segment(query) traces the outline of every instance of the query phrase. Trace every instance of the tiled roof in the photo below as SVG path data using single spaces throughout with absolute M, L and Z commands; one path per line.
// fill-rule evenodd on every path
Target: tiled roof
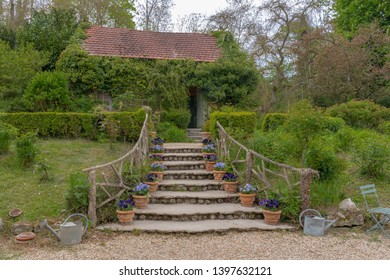
M 196 61 L 205 61 L 212 62 L 219 58 L 221 52 L 217 45 L 217 39 L 211 35 L 196 33 L 178 33 L 158 32 L 131 30 L 123 28 L 109 28 L 97 26 L 93 26 L 86 31 L 88 37 L 84 42 L 84 48 L 88 51 L 90 55 L 103 56 L 114 56 L 134 58 L 161 59 L 192 59 Z

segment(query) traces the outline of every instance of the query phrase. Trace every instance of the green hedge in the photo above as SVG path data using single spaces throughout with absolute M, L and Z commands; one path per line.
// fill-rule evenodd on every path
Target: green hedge
M 175 124 L 178 128 L 185 129 L 187 129 L 191 119 L 191 114 L 189 110 L 183 109 L 172 109 L 168 111 L 162 111 L 160 115 L 160 122 L 167 122 Z
M 375 129 L 384 121 L 390 121 L 390 109 L 379 105 L 371 101 L 364 100 L 362 101 L 351 101 L 346 103 L 338 104 L 328 108 L 327 113 L 330 116 L 342 118 L 346 123 L 354 128 L 362 128 Z
M 268 113 L 270 114 L 266 114 L 262 124 L 262 130 L 265 131 L 275 130 L 277 128 L 283 125 L 287 119 L 288 118 L 288 114 L 284 113 Z
M 334 117 L 326 117 L 325 120 L 325 128 L 331 131 L 332 132 L 337 132 L 342 128 L 344 127 L 346 123 L 345 122 L 342 118 Z
M 145 117 L 145 110 L 140 110 L 136 112 L 125 112 L 105 113 L 102 115 L 83 113 L 60 113 L 50 112 L 28 113 L 6 113 L 0 114 L 0 121 L 10 124 L 19 129 L 20 133 L 26 133 L 32 131 L 38 131 L 38 136 L 42 137 L 65 138 L 78 138 L 97 139 L 98 131 L 105 132 L 103 127 L 103 130 L 99 126 L 105 117 L 113 118 L 118 121 L 120 129 L 121 136 L 125 136 L 127 140 L 132 141 L 137 140 Z
M 217 135 L 217 129 L 216 122 L 218 121 L 227 131 L 230 134 L 235 138 L 245 138 L 254 133 L 256 126 L 256 113 L 252 112 L 213 112 L 210 116 L 210 129 L 212 134 L 215 139 Z

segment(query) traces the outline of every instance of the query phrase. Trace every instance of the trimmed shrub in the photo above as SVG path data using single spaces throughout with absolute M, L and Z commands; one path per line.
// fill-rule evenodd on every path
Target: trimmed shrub
M 350 151 L 351 148 L 357 136 L 356 130 L 348 126 L 345 126 L 339 130 L 336 134 L 337 144 L 339 149 L 346 152 Z
M 82 113 L 59 113 L 51 112 L 29 113 L 10 113 L 0 114 L 0 121 L 10 124 L 19 129 L 21 133 L 26 133 L 30 131 L 38 131 L 38 136 L 43 137 L 66 138 L 77 138 L 81 137 L 89 139 L 96 139 L 98 134 L 98 123 L 102 122 L 104 118 L 114 119 L 118 124 L 119 128 L 119 136 L 118 138 L 130 141 L 135 141 L 137 140 L 145 118 L 145 110 L 140 110 L 136 112 L 123 112 L 105 113 L 100 116 L 94 114 Z
M 282 113 L 268 113 L 270 114 L 266 114 L 262 124 L 262 130 L 264 131 L 268 131 L 277 129 L 279 127 L 283 126 L 286 121 L 288 117 L 288 114 Z
M 353 160 L 360 168 L 360 174 L 378 178 L 382 177 L 387 171 L 389 167 L 390 157 L 390 137 L 386 135 L 382 135 L 371 130 L 364 130 L 357 132 L 357 136 L 353 144 L 352 154 Z
M 327 114 L 334 117 L 338 117 L 343 119 L 349 125 L 355 128 L 365 128 L 374 129 L 378 127 L 381 122 L 385 121 L 390 120 L 390 109 L 379 105 L 373 102 L 368 100 L 362 101 L 352 101 L 332 106 L 327 110 Z
M 38 152 L 37 145 L 36 147 L 37 134 L 33 132 L 28 132 L 28 133 L 21 135 L 17 140 L 16 145 L 17 157 L 20 162 L 22 166 L 27 167 L 32 165 L 35 161 L 36 156 Z
M 320 180 L 328 180 L 336 177 L 342 170 L 344 165 L 341 159 L 339 159 L 336 153 L 334 141 L 333 137 L 319 137 L 315 139 L 310 142 L 305 157 L 305 166 L 306 166 L 319 171 L 320 173 Z
M 238 139 L 245 137 L 248 137 L 254 133 L 256 126 L 256 114 L 253 112 L 213 112 L 210 117 L 210 129 L 212 134 L 215 139 L 217 135 L 217 127 L 216 125 L 217 121 L 226 129 L 228 129 L 230 135 Z
M 11 142 L 11 141 L 17 134 L 17 129 L 11 125 L 3 123 L 0 122 L 0 155 L 8 153 Z
M 168 111 L 162 111 L 160 115 L 160 121 L 162 122 L 166 122 L 175 124 L 178 128 L 185 129 L 187 129 L 191 119 L 191 114 L 189 110 L 183 109 L 172 109 Z
M 88 177 L 86 173 L 78 172 L 77 173 L 71 174 L 69 178 L 69 187 L 66 193 L 65 197 L 67 205 L 68 211 L 73 212 L 86 213 L 88 208 L 88 194 L 89 186 Z
M 162 122 L 157 124 L 157 131 L 159 136 L 166 142 L 185 142 L 188 140 L 186 131 L 183 129 L 178 128 L 175 124 L 167 122 Z

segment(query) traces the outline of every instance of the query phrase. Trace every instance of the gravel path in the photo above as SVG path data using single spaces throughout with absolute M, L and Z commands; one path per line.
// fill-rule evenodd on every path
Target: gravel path
M 81 259 L 93 260 L 130 259 L 149 260 L 153 259 L 170 260 L 211 260 L 215 259 L 232 260 L 255 259 L 283 260 L 302 259 L 310 260 L 323 259 L 329 260 L 333 259 L 340 260 L 357 259 L 361 260 L 372 259 L 381 259 L 390 260 L 390 240 L 378 234 L 367 235 L 358 230 L 344 229 L 333 229 L 323 237 L 304 236 L 301 231 L 291 232 L 267 232 L 263 231 L 249 232 L 232 232 L 224 234 L 207 234 L 199 235 L 179 234 L 171 235 L 142 233 L 138 234 L 89 231 L 82 244 L 71 247 L 60 247 L 53 237 L 46 234 L 39 234 L 36 241 L 30 244 L 14 244 L 12 237 L 7 237 L 0 240 L 0 258 L 13 259 L 42 260 L 60 259 L 67 260 Z

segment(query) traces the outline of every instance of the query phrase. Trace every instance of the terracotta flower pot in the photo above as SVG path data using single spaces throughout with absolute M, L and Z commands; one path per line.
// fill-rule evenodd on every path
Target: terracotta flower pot
M 163 179 L 164 172 L 162 171 L 150 171 L 150 173 L 155 174 L 156 174 L 158 181 L 162 181 Z
M 225 191 L 228 193 L 236 193 L 237 191 L 238 186 L 238 182 L 224 182 L 223 186 Z
M 149 188 L 150 192 L 155 192 L 159 189 L 158 188 L 159 181 L 155 181 L 151 182 L 146 182 L 144 183 L 149 185 Z
M 148 203 L 148 197 L 146 196 L 141 196 L 133 195 L 133 200 L 136 208 L 143 209 L 141 208 L 146 208 L 146 207 Z
M 224 174 L 226 174 L 226 171 L 223 171 L 213 170 L 214 179 L 218 181 L 222 181 L 222 176 L 223 178 Z
M 205 157 L 209 155 L 216 155 L 216 152 L 203 152 L 202 150 L 202 156 Z
M 276 211 L 272 211 L 264 209 L 263 210 L 264 219 L 266 224 L 275 225 L 279 223 L 280 218 L 282 211 L 280 210 Z
M 205 163 L 206 167 L 206 170 L 209 171 L 213 171 L 213 167 L 216 163 L 215 161 L 211 162 L 206 161 Z
M 116 210 L 116 214 L 118 219 L 121 224 L 130 224 L 133 220 L 135 214 L 135 210 L 134 209 L 132 210 L 128 210 L 124 211 L 120 210 Z
M 211 137 L 211 133 L 209 132 L 201 132 L 202 138 L 205 139 L 205 138 L 210 139 Z
M 241 205 L 247 207 L 252 207 L 255 199 L 256 195 L 255 193 L 251 194 L 247 194 L 239 193 L 240 197 Z
M 157 132 L 155 131 L 150 131 L 149 134 L 151 138 L 155 138 L 157 134 Z

